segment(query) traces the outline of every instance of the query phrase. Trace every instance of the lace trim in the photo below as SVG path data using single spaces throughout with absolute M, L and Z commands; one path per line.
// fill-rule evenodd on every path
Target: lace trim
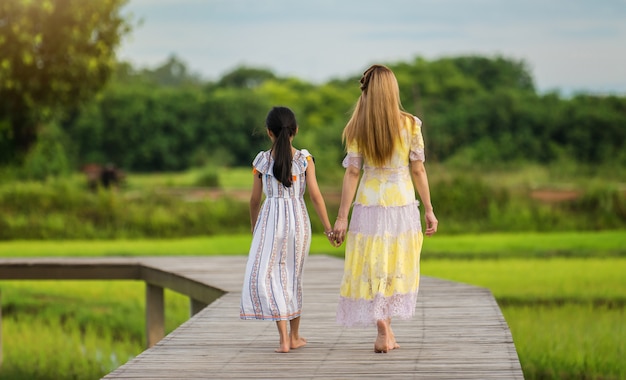
M 421 223 L 420 218 L 419 201 L 404 206 L 398 207 L 365 206 L 358 203 L 354 205 L 349 227 L 349 232 L 354 233 L 361 233 L 367 235 L 376 235 L 387 234 L 395 236 L 411 231 L 417 232 L 421 231 Z
M 417 297 L 417 292 L 405 294 L 395 294 L 390 297 L 385 297 L 377 294 L 373 300 L 357 299 L 353 299 L 345 297 L 340 297 L 338 305 L 336 320 L 338 324 L 348 327 L 367 327 L 375 325 L 377 320 L 389 318 L 397 318 L 405 320 L 412 318 L 414 314 Z
M 347 169 L 350 165 L 359 169 L 361 168 L 363 163 L 363 159 L 362 156 L 358 155 L 355 153 L 349 152 L 346 156 L 342 162 L 342 166 Z
M 409 158 L 410 161 L 425 161 L 425 157 L 424 150 L 423 148 L 418 148 L 418 149 L 410 151 Z

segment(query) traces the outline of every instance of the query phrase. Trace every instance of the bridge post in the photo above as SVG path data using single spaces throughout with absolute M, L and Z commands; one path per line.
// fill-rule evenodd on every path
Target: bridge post
M 2 365 L 3 360 L 2 341 L 2 317 L 1 298 L 1 290 L 0 292 L 0 368 Z
M 146 282 L 146 327 L 147 349 L 153 346 L 165 336 L 164 317 L 164 292 L 163 288 Z
M 206 307 L 208 304 L 202 302 L 197 300 L 190 297 L 190 317 L 193 316 Z

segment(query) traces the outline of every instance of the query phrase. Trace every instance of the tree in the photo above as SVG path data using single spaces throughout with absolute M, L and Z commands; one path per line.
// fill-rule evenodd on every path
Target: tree
M 491 91 L 500 87 L 534 92 L 535 90 L 531 73 L 525 61 L 518 61 L 501 57 L 492 58 L 479 56 L 460 56 L 462 57 L 446 58 L 442 59 L 438 62 L 449 62 L 456 66 L 465 75 L 476 79 L 486 90 Z
M 0 5 L 0 163 L 6 163 L 23 157 L 37 139 L 39 126 L 63 112 L 71 109 L 92 97 L 107 81 L 115 64 L 115 51 L 124 35 L 130 31 L 130 22 L 120 14 L 121 7 L 129 0 L 101 0 L 95 1 L 73 0 L 3 0 Z
M 154 83 L 164 86 L 176 87 L 186 85 L 197 85 L 201 83 L 201 79 L 199 75 L 190 72 L 185 62 L 175 55 L 170 55 L 166 62 L 154 69 L 153 70 L 147 69 L 142 70 L 140 74 L 143 77 Z
M 218 84 L 220 87 L 230 87 L 251 89 L 257 87 L 267 80 L 276 79 L 276 77 L 273 72 L 267 69 L 257 68 L 252 67 L 240 66 L 222 77 Z

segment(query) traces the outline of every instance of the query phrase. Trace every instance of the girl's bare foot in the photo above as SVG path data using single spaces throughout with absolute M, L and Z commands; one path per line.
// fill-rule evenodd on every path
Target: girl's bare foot
M 290 351 L 290 347 L 289 344 L 283 344 L 282 341 L 279 348 L 274 351 L 277 353 L 287 353 Z
M 305 338 L 301 337 L 295 338 L 292 337 L 291 339 L 290 346 L 291 349 L 296 349 L 306 345 L 307 342 Z
M 279 333 L 280 343 L 279 348 L 274 351 L 280 353 L 285 353 L 289 352 L 290 348 L 290 342 L 289 335 L 287 331 L 287 321 L 283 320 L 276 321 L 276 323 Z

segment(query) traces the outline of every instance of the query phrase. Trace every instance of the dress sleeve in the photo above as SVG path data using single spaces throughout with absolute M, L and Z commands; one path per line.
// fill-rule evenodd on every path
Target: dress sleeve
M 344 168 L 348 168 L 350 166 L 357 167 L 355 168 L 361 169 L 363 163 L 363 159 L 361 154 L 358 150 L 358 148 L 355 142 L 347 143 L 347 154 L 343 160 L 342 165 Z
M 410 161 L 425 161 L 424 146 L 424 142 L 421 130 L 422 123 L 420 119 L 414 116 L 415 121 L 411 129 L 411 133 L 410 152 L 409 157 Z
M 253 161 L 252 165 L 253 167 L 253 172 L 258 173 L 267 174 L 269 169 L 269 163 L 270 165 L 269 158 L 267 152 L 261 151 L 263 152 L 259 152 Z
M 309 162 L 309 161 L 314 160 L 314 159 L 310 152 L 306 149 L 301 149 L 300 151 L 301 155 L 299 160 L 298 161 L 293 164 L 296 164 L 292 167 L 292 171 L 294 175 L 305 173 L 307 169 Z

